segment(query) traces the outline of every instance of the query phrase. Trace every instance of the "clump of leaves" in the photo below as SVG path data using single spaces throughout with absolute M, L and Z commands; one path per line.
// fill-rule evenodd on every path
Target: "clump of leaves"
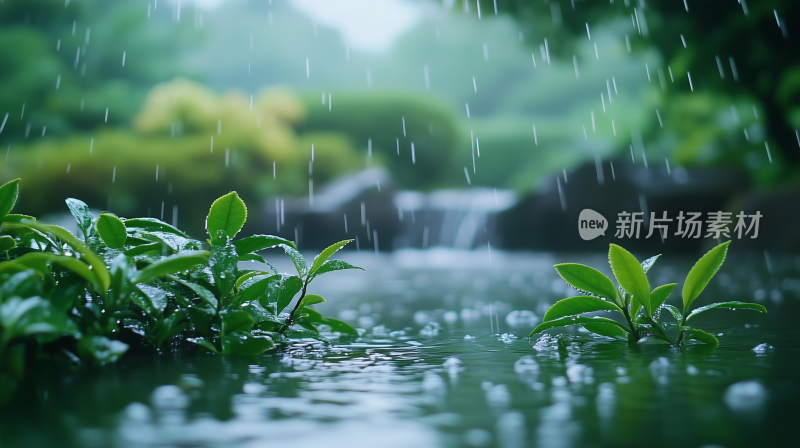
M 612 243 L 609 249 L 609 262 L 618 287 L 606 276 L 596 269 L 581 264 L 569 263 L 555 265 L 557 272 L 568 285 L 585 294 L 557 301 L 546 313 L 542 323 L 532 331 L 531 336 L 551 328 L 578 325 L 595 334 L 642 343 L 662 343 L 678 346 L 687 338 L 717 347 L 720 343 L 714 335 L 688 325 L 689 320 L 701 313 L 718 308 L 755 310 L 766 313 L 766 308 L 758 304 L 736 301 L 715 303 L 692 310 L 691 306 L 724 262 L 730 240 L 713 248 L 697 261 L 685 279 L 682 293 L 683 305 L 681 309 L 665 303 L 677 284 L 673 283 L 659 286 L 652 290 L 646 275 L 660 255 L 652 257 L 640 263 L 630 252 Z M 588 317 L 580 315 L 600 311 L 617 311 L 624 317 L 624 323 L 606 317 Z M 660 319 L 663 309 L 676 320 L 677 332 L 668 332 Z
M 66 201 L 81 233 L 77 236 L 62 227 L 40 223 L 30 216 L 11 214 L 19 193 L 19 178 L 0 186 L 0 377 L 0 403 L 14 387 L 23 376 L 26 360 L 42 352 L 70 363 L 86 362 L 100 364 L 117 361 L 127 350 L 134 337 L 157 349 L 172 341 L 188 340 L 216 354 L 256 356 L 294 338 L 313 338 L 324 341 L 319 326 L 326 326 L 339 334 L 357 336 L 357 331 L 345 322 L 323 316 L 314 306 L 326 302 L 322 296 L 307 293 L 311 281 L 321 274 L 346 269 L 360 269 L 345 262 L 329 259 L 350 240 L 338 242 L 321 252 L 309 265 L 290 240 L 270 235 L 253 235 L 235 239 L 247 219 L 247 208 L 235 191 L 218 198 L 211 206 L 206 222 L 209 240 L 197 241 L 174 226 L 153 218 L 122 218 L 106 212 L 93 216 L 86 204 L 74 198 Z M 272 248 L 281 248 L 290 256 L 298 275 L 278 273 L 258 252 Z M 253 260 L 266 264 L 268 271 L 239 269 L 240 262 Z

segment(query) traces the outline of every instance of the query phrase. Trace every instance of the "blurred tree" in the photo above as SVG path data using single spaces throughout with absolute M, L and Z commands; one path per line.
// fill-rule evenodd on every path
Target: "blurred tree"
M 675 80 L 674 90 L 664 99 L 668 113 L 682 122 L 675 126 L 667 120 L 664 127 L 679 134 L 665 139 L 665 143 L 682 145 L 678 152 L 681 161 L 735 163 L 756 169 L 755 176 L 765 182 L 785 181 L 797 176 L 800 160 L 798 128 L 800 124 L 800 2 L 789 0 L 732 1 L 626 0 L 595 1 L 583 0 L 483 0 L 483 16 L 496 11 L 513 15 L 523 28 L 526 41 L 537 46 L 547 37 L 549 54 L 566 58 L 571 56 L 578 42 L 590 38 L 591 30 L 603 27 L 621 30 L 632 52 L 656 47 L 664 56 L 668 75 Z M 476 2 L 464 1 L 461 9 L 477 15 Z M 761 161 L 767 142 L 774 164 Z M 660 139 L 658 128 L 645 137 L 652 141 Z M 705 97 L 692 99 L 685 95 L 692 93 Z M 735 150 L 726 152 L 719 147 Z
M 147 92 L 155 84 L 172 78 L 180 71 L 174 54 L 197 40 L 198 33 L 190 22 L 172 23 L 168 4 L 163 5 L 161 10 L 151 10 L 146 4 L 93 0 L 71 1 L 57 0 L 4 0 L 0 6 L 0 120 L 9 115 L 0 137 L 0 143 L 8 144 L 42 135 L 64 135 L 77 130 L 86 130 L 105 125 L 127 125 L 139 109 Z

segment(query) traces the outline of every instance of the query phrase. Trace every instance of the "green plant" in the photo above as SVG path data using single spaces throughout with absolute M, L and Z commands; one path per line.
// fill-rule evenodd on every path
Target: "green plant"
M 127 351 L 130 343 L 138 339 L 157 349 L 169 341 L 187 340 L 218 354 L 256 356 L 294 338 L 313 338 L 325 341 L 317 326 L 325 325 L 335 332 L 356 336 L 358 331 L 342 321 L 324 317 L 313 306 L 326 301 L 321 296 L 307 293 L 310 282 L 319 275 L 333 271 L 358 268 L 330 257 L 350 241 L 340 241 L 321 252 L 309 266 L 292 242 L 272 235 L 254 235 L 234 240 L 248 217 L 246 206 L 234 191 L 213 202 L 206 221 L 209 240 L 199 241 L 167 223 L 151 218 L 123 219 L 105 211 L 95 218 L 84 203 L 73 198 L 66 201 L 80 231 L 78 237 L 61 227 L 39 223 L 31 216 L 10 214 L 19 194 L 19 178 L 0 186 L 0 401 L 23 375 L 25 360 L 36 354 L 48 354 L 70 362 L 88 361 L 97 365 L 115 361 Z M 257 252 L 279 246 L 290 256 L 298 275 L 280 274 Z M 240 261 L 259 261 L 268 265 L 269 271 L 239 269 Z M 285 311 L 297 294 L 301 293 L 290 313 Z
M 685 279 L 682 292 L 683 302 L 682 310 L 665 303 L 677 284 L 673 283 L 660 286 L 651 290 L 646 274 L 660 255 L 654 256 L 640 263 L 630 252 L 612 243 L 609 249 L 609 262 L 619 287 L 615 287 L 612 280 L 597 270 L 581 264 L 569 263 L 555 265 L 557 272 L 568 285 L 585 294 L 557 301 L 546 313 L 542 323 L 531 332 L 531 336 L 551 328 L 573 325 L 582 325 L 586 330 L 599 335 L 617 338 L 625 338 L 633 342 L 650 342 L 680 345 L 686 337 L 716 347 L 719 343 L 716 337 L 696 328 L 687 326 L 688 320 L 701 313 L 715 308 L 744 309 L 768 312 L 762 305 L 737 301 L 715 303 L 694 309 L 690 307 L 724 262 L 730 241 L 714 247 L 696 262 Z M 599 311 L 617 311 L 624 317 L 625 323 L 602 317 L 588 317 L 579 315 Z M 677 322 L 677 331 L 671 332 L 660 321 L 661 310 L 666 310 Z

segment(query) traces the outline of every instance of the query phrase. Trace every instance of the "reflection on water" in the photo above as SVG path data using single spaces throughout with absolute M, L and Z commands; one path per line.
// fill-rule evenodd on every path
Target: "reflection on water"
M 771 310 L 766 316 L 740 311 L 722 311 L 697 324 L 721 336 L 721 347 L 714 351 L 698 345 L 677 349 L 664 346 L 634 347 L 576 330 L 527 340 L 527 334 L 551 302 L 571 294 L 557 278 L 552 263 L 579 260 L 600 267 L 604 257 L 495 254 L 433 251 L 388 254 L 345 253 L 348 261 L 367 267 L 369 271 L 322 277 L 314 287 L 328 298 L 326 311 L 361 326 L 365 332 L 359 340 L 334 340 L 331 346 L 308 340 L 255 359 L 220 358 L 184 347 L 158 354 L 134 353 L 115 366 L 72 372 L 44 367 L 9 407 L 1 410 L 0 437 L 1 446 L 233 447 L 516 447 L 649 446 L 746 446 L 786 443 L 792 436 L 798 394 L 798 330 L 789 321 L 798 308 L 800 265 L 796 259 L 773 260 L 771 276 L 760 258 L 729 260 L 701 299 L 760 300 Z M 690 265 L 661 259 L 651 272 L 651 280 L 659 285 L 682 275 Z

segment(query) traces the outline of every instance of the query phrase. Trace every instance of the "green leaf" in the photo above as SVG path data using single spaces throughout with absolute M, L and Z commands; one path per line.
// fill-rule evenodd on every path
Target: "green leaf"
M 0 218 L 2 218 L 9 214 L 14 207 L 19 193 L 19 188 L 20 178 L 8 182 L 0 186 Z
M 5 252 L 10 250 L 16 247 L 16 242 L 13 237 L 5 235 L 0 237 L 0 252 Z
M 87 204 L 77 199 L 69 198 L 65 201 L 72 215 L 76 221 L 79 229 L 84 233 L 84 239 L 89 237 L 91 232 L 93 217 Z
M 693 339 L 706 344 L 710 345 L 715 348 L 719 346 L 719 340 L 714 336 L 701 330 L 688 327 L 681 327 L 680 330 L 684 332 L 684 336 L 689 339 Z
M 348 264 L 350 263 L 339 260 L 328 260 L 314 273 L 313 277 L 315 277 L 330 272 L 343 270 L 350 269 L 359 269 L 363 271 L 366 269 Z
M 28 267 L 40 272 L 47 272 L 46 263 L 52 263 L 57 264 L 77 274 L 100 289 L 103 287 L 96 275 L 94 271 L 90 270 L 88 265 L 74 258 L 50 253 L 38 252 L 32 252 L 24 255 L 14 260 L 17 263 Z
M 324 318 L 321 323 L 329 326 L 333 332 L 338 332 L 346 334 L 357 337 L 358 336 L 358 332 L 355 328 L 348 324 L 340 320 L 332 318 Z
M 286 336 L 290 338 L 297 339 L 310 338 L 318 340 L 324 342 L 329 342 L 325 337 L 321 336 L 317 330 L 310 324 L 305 324 L 304 329 L 307 325 L 309 328 L 301 330 L 294 328 L 286 332 Z
M 259 300 L 267 294 L 267 288 L 276 281 L 280 280 L 281 276 L 279 275 L 272 275 L 268 276 L 259 276 L 254 278 L 252 282 L 246 282 L 245 287 L 240 289 L 242 296 L 242 302 L 250 302 L 255 300 Z
M 295 243 L 286 239 L 277 236 L 269 235 L 252 235 L 240 239 L 233 242 L 237 249 L 237 253 L 246 254 L 270 248 L 275 247 L 281 244 L 286 244 L 296 249 Z
M 292 247 L 285 244 L 280 244 L 279 246 L 284 249 L 286 253 L 291 259 L 298 273 L 301 277 L 305 275 L 307 271 L 307 264 L 303 256 L 297 250 Z
M 715 303 L 695 309 L 687 316 L 686 321 L 687 323 L 692 317 L 711 309 L 720 308 L 733 309 L 731 310 L 742 309 L 754 310 L 760 312 L 767 313 L 767 309 L 763 306 L 759 304 L 736 301 Z
M 164 243 L 158 242 L 157 243 L 143 244 L 131 248 L 124 251 L 124 254 L 132 257 L 140 255 L 149 254 L 159 254 L 162 252 L 163 244 Z
M 723 263 L 725 259 L 730 240 L 713 248 L 699 259 L 689 272 L 683 285 L 682 296 L 684 305 L 683 314 L 686 315 L 692 302 L 697 298 Z
M 677 285 L 676 283 L 671 283 L 660 286 L 651 291 L 651 298 L 650 300 L 653 311 L 654 310 L 661 306 L 666 301 L 673 290 Z
M 566 316 L 571 316 L 591 312 L 607 310 L 614 310 L 622 313 L 622 310 L 615 304 L 597 297 L 589 296 L 577 296 L 570 298 L 562 299 L 551 306 L 545 314 L 543 321 L 546 322 L 562 318 Z
M 222 315 L 222 330 L 224 334 L 235 332 L 249 332 L 255 323 L 255 321 L 250 314 L 244 311 L 237 310 L 237 311 L 228 312 Z
M 175 227 L 160 220 L 153 218 L 134 218 L 130 219 L 125 219 L 124 222 L 128 229 L 140 229 L 149 232 L 165 232 L 174 234 L 186 238 L 190 238 L 187 234 Z
M 614 244 L 610 244 L 609 253 L 609 261 L 613 272 L 619 284 L 623 289 L 634 297 L 645 309 L 648 316 L 652 316 L 652 309 L 650 299 L 650 289 L 648 280 L 641 265 L 632 254 L 623 248 Z M 638 311 L 638 307 L 633 309 L 634 312 Z
M 620 323 L 611 319 L 599 317 L 592 318 L 580 316 L 569 316 L 558 319 L 541 323 L 530 333 L 529 337 L 548 329 L 553 328 L 579 324 L 583 324 L 604 323 L 618 326 L 620 328 L 627 331 L 625 327 Z
M 188 250 L 198 250 L 201 244 L 195 240 L 190 239 L 168 232 L 154 231 L 152 232 L 144 232 L 140 235 L 147 240 L 150 241 L 160 242 L 167 245 L 172 250 L 176 252 L 180 252 Z
M 619 339 L 619 338 L 626 339 L 628 338 L 628 332 L 616 325 L 605 323 L 587 323 L 582 326 L 587 330 L 595 334 L 608 337 Z
M 351 239 L 338 242 L 328 247 L 321 252 L 314 260 L 310 269 L 309 268 L 309 273 L 312 274 L 321 267 L 324 262 L 325 262 L 333 255 L 347 244 L 354 240 Z
M 303 284 L 302 279 L 296 276 L 282 276 L 281 280 L 274 285 L 276 286 L 269 286 L 273 291 L 268 290 L 268 296 L 277 296 L 277 309 L 278 313 L 282 312 L 284 308 L 290 304 L 294 297 L 302 288 Z
M 298 310 L 297 315 L 301 321 L 305 321 L 309 323 L 324 323 L 324 318 L 322 314 L 318 311 L 312 308 L 305 306 L 301 306 Z
M 214 345 L 214 344 L 209 341 L 204 339 L 205 338 L 187 338 L 188 341 L 198 345 L 216 354 L 220 352 L 218 350 Z
M 50 233 L 68 245 L 74 250 L 80 254 L 82 258 L 92 266 L 92 269 L 101 285 L 100 292 L 105 293 L 110 285 L 110 275 L 104 261 L 70 233 L 70 232 L 60 226 L 42 224 L 37 222 L 27 221 L 23 221 L 22 224 L 43 233 Z
M 657 260 L 661 255 L 661 254 L 654 256 L 647 259 L 642 262 L 641 263 L 644 272 L 646 273 L 650 270 Z
M 85 336 L 79 339 L 77 347 L 79 355 L 84 358 L 92 360 L 99 365 L 116 362 L 128 349 L 128 345 L 122 342 L 111 340 L 102 336 Z
M 571 263 L 563 263 L 554 266 L 561 278 L 572 287 L 583 293 L 588 293 L 614 301 L 617 299 L 617 291 L 612 281 L 606 276 L 596 269 L 581 264 Z
M 210 254 L 208 251 L 189 251 L 167 257 L 151 264 L 139 271 L 138 276 L 134 279 L 134 283 L 147 283 L 152 280 L 161 277 L 192 269 L 207 262 Z
M 677 307 L 670 305 L 662 305 L 662 308 L 668 310 L 675 320 L 680 324 L 682 321 L 682 315 L 680 311 Z
M 222 338 L 223 354 L 230 355 L 251 357 L 260 355 L 267 351 L 276 348 L 273 340 L 268 336 L 257 336 L 237 332 L 237 333 L 228 334 Z
M 169 277 L 175 281 L 187 287 L 193 291 L 201 300 L 214 310 L 218 309 L 218 301 L 214 294 L 206 288 L 202 286 L 195 283 L 185 281 L 174 276 Z
M 217 199 L 211 206 L 207 219 L 207 230 L 211 238 L 212 245 L 224 245 L 228 238 L 234 238 L 244 225 L 247 215 L 247 210 L 245 204 L 239 197 L 235 191 L 233 191 Z
M 220 293 L 220 297 L 225 297 L 231 292 L 235 284 L 238 274 L 238 259 L 235 247 L 231 243 L 223 246 L 211 246 L 211 254 L 208 261 L 215 281 L 215 284 Z
M 238 261 L 240 262 L 251 261 L 257 261 L 262 263 L 266 263 L 266 260 L 260 255 L 256 253 L 248 253 L 250 254 L 245 254 L 238 257 Z
M 301 306 L 310 306 L 326 302 L 326 300 L 321 296 L 313 294 L 308 294 L 303 298 Z
M 34 270 L 23 268 L 24 270 L 5 278 L 0 284 L 0 301 L 14 296 L 23 297 L 29 297 L 42 295 L 42 284 Z
M 101 239 L 109 248 L 116 249 L 121 249 L 124 247 L 127 237 L 127 231 L 124 223 L 117 217 L 113 215 L 105 213 L 101 213 L 98 218 L 95 226 L 98 234 Z
M 249 271 L 241 274 L 237 279 L 235 283 L 235 287 L 238 291 L 244 282 L 253 277 L 265 275 L 269 276 L 273 274 L 265 272 L 259 271 L 253 271 Z
M 139 284 L 135 286 L 143 295 L 147 297 L 152 305 L 159 313 L 163 313 L 168 303 L 168 299 L 165 291 L 161 288 L 145 284 Z

